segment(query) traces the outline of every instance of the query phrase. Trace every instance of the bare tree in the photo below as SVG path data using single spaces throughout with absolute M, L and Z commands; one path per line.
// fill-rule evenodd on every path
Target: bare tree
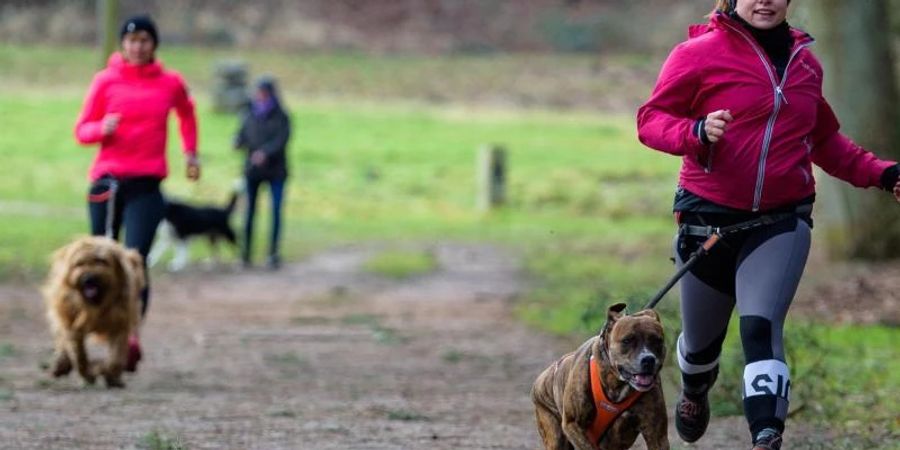
M 842 131 L 864 147 L 877 153 L 880 157 L 898 159 L 900 139 L 897 102 L 898 98 L 892 52 L 887 0 L 848 1 L 844 0 L 818 0 L 813 4 L 808 5 L 806 11 L 811 20 L 811 30 L 817 38 L 817 51 L 825 68 L 825 94 L 841 121 Z M 820 193 L 821 204 L 819 226 L 823 227 L 831 255 L 839 258 L 885 259 L 900 256 L 900 209 L 892 197 L 883 193 L 864 192 L 826 177 L 818 177 L 822 183 Z

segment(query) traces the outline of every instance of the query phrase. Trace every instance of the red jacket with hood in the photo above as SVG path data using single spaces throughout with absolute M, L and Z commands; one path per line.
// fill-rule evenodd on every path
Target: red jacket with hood
M 745 211 L 765 211 L 793 204 L 815 193 L 811 163 L 815 163 L 828 173 L 859 187 L 879 187 L 882 171 L 896 163 L 878 159 L 839 132 L 839 123 L 822 94 L 822 67 L 808 48 L 814 41 L 809 35 L 797 29 L 791 29 L 795 44 L 783 76 L 779 81 L 775 68 L 762 48 L 741 24 L 721 13 L 715 13 L 708 24 L 691 26 L 690 38 L 676 47 L 665 62 L 651 97 L 637 113 L 638 135 L 641 142 L 650 147 L 683 158 L 679 184 L 687 190 L 717 204 Z M 722 109 L 729 110 L 734 119 L 721 139 L 713 145 L 703 145 L 692 129 L 698 120 L 710 113 Z
M 107 174 L 120 178 L 149 176 L 161 179 L 166 177 L 168 172 L 166 157 L 167 121 L 170 110 L 174 108 L 179 118 L 181 137 L 185 154 L 191 157 L 196 156 L 197 142 L 197 128 L 193 102 L 188 93 L 182 77 L 177 72 L 165 70 L 158 60 L 145 65 L 132 65 L 127 63 L 118 52 L 109 57 L 108 66 L 94 77 L 75 127 L 75 136 L 80 144 L 101 144 L 90 170 L 89 179 L 94 181 Z M 112 134 L 104 137 L 101 131 L 101 122 L 106 113 L 117 113 L 121 115 L 118 126 Z

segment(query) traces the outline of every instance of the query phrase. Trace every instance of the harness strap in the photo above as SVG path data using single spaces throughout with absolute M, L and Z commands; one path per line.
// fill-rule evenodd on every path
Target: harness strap
M 599 442 L 613 422 L 636 401 L 645 393 L 640 391 L 635 391 L 619 403 L 614 403 L 610 401 L 605 394 L 600 376 L 601 372 L 598 363 L 592 354 L 590 361 L 590 374 L 591 388 L 595 405 L 596 416 L 587 434 L 592 443 L 599 446 Z
M 707 238 L 715 234 L 723 237 L 727 235 L 756 228 L 762 226 L 774 224 L 797 216 L 811 213 L 812 209 L 812 204 L 799 205 L 795 210 L 791 212 L 772 214 L 767 214 L 753 219 L 728 226 L 723 227 L 703 226 L 684 224 L 679 224 L 679 233 L 685 235 L 701 237 Z

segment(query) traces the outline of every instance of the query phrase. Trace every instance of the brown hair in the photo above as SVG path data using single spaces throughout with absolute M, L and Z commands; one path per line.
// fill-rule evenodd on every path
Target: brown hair
M 716 0 L 715 10 L 723 12 L 723 13 L 728 14 L 732 12 L 732 2 L 729 0 Z

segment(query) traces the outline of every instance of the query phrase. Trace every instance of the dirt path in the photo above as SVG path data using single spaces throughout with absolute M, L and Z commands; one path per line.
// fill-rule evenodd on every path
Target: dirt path
M 383 280 L 359 269 L 373 248 L 336 249 L 275 272 L 255 271 L 212 274 L 199 271 L 155 277 L 154 303 L 144 331 L 145 357 L 138 374 L 128 378 L 124 392 L 82 387 L 76 377 L 53 381 L 38 371 L 38 364 L 51 351 L 40 299 L 34 287 L 1 286 L 0 295 L 0 449 L 118 449 L 147 448 L 150 437 L 179 438 L 189 449 L 337 449 L 496 448 L 535 449 L 538 445 L 528 393 L 535 374 L 571 345 L 539 334 L 512 320 L 512 302 L 525 286 L 515 259 L 487 247 L 442 245 L 433 248 L 441 266 L 437 273 L 405 282 Z M 712 434 L 691 449 L 745 448 L 745 433 L 742 418 L 722 419 Z M 673 448 L 683 448 L 673 436 Z

